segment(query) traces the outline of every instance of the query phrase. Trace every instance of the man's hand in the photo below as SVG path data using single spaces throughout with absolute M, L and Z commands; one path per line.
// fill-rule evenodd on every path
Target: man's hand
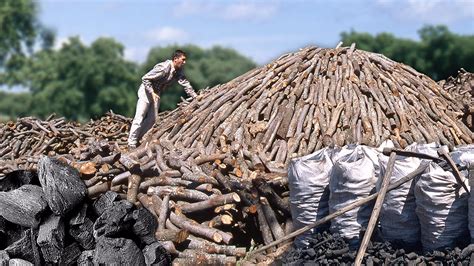
M 154 103 L 157 103 L 159 101 L 160 97 L 158 94 L 153 92 L 152 94 Z
M 200 94 L 195 97 L 193 98 L 195 99 L 199 101 L 200 101 L 204 98 L 203 95 L 204 94 Z
M 158 117 L 159 108 L 159 104 L 160 96 L 156 93 L 153 92 L 152 94 L 153 100 L 153 104 L 152 102 L 154 114 L 155 119 L 155 123 Z
M 187 107 L 185 106 L 189 105 L 190 101 L 191 100 L 194 98 L 183 99 L 185 98 L 181 97 L 180 96 L 181 102 L 177 104 L 180 107 Z

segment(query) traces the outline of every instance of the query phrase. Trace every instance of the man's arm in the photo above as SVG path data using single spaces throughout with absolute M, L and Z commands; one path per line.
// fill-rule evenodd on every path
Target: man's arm
M 162 63 L 155 65 L 154 68 L 147 73 L 142 77 L 142 83 L 144 84 L 145 88 L 146 91 L 151 94 L 154 93 L 151 81 L 154 80 L 163 78 L 166 74 L 166 65 Z
M 197 95 L 193 88 L 192 87 L 190 83 L 186 78 L 184 74 L 182 72 L 178 74 L 178 82 L 182 87 L 183 85 L 184 89 L 188 96 L 195 98 Z

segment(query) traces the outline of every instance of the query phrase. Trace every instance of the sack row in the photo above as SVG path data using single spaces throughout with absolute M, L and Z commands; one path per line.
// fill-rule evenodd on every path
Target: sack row
M 430 163 L 425 171 L 413 179 L 386 193 L 379 218 L 378 231 L 383 239 L 405 248 L 416 248 L 421 244 L 424 251 L 429 251 L 466 244 L 474 238 L 474 198 L 458 183 L 449 166 L 415 157 L 397 156 L 389 183 L 394 183 L 414 171 L 423 163 Z M 295 230 L 308 225 L 342 208 L 379 190 L 387 165 L 389 157 L 382 153 L 383 148 L 394 147 L 389 141 L 376 148 L 360 145 L 352 145 L 321 149 L 312 154 L 292 160 L 289 166 L 288 175 L 290 190 L 290 206 Z M 373 208 L 373 202 L 347 212 L 330 221 L 330 231 L 341 235 L 355 247 L 359 242 L 361 229 L 366 228 Z M 467 165 L 474 163 L 474 144 L 456 148 L 450 155 L 461 170 L 463 176 L 468 177 Z M 409 145 L 405 150 L 438 157 L 439 144 L 418 144 Z M 295 240 L 296 247 L 302 247 L 308 244 L 307 238 L 317 231 L 328 229 L 327 225 L 310 230 Z M 467 177 L 461 181 L 469 186 Z

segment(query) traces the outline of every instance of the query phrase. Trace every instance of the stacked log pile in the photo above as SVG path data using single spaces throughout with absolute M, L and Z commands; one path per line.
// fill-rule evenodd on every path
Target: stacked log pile
M 460 69 L 457 76 L 453 77 L 449 77 L 448 79 L 439 81 L 438 83 L 443 89 L 447 91 L 451 94 L 458 100 L 464 104 L 465 108 L 465 114 L 462 119 L 472 131 L 474 128 L 474 73 L 470 73 L 463 69 Z
M 93 124 L 90 128 L 91 142 L 69 136 L 73 142 L 79 139 L 82 144 L 69 147 L 66 153 L 55 148 L 41 149 L 42 153 L 52 151 L 80 171 L 90 198 L 96 198 L 110 190 L 137 205 L 142 205 L 150 211 L 158 222 L 156 238 L 169 242 L 168 251 L 175 255 L 177 265 L 190 257 L 200 262 L 232 263 L 244 255 L 245 248 L 255 244 L 266 244 L 281 238 L 291 230 L 286 169 L 291 158 L 308 154 L 326 146 L 356 143 L 375 146 L 389 139 L 402 148 L 411 143 L 437 142 L 451 146 L 472 143 L 474 133 L 459 119 L 463 114 L 464 106 L 432 80 L 410 67 L 393 61 L 381 55 L 358 50 L 353 46 L 333 49 L 310 47 L 284 55 L 268 65 L 251 71 L 227 83 L 202 91 L 196 100 L 160 117 L 156 126 L 147 136 L 139 148 L 127 152 L 123 148 L 126 132 L 123 119 L 113 131 Z M 7 140 L 5 156 L 0 163 L 3 173 L 16 169 L 33 169 L 36 161 L 24 155 L 18 162 L 13 152 L 18 135 L 11 133 L 6 138 L 4 130 L 0 135 Z M 47 147 L 52 146 L 43 140 L 36 142 Z
M 68 154 L 73 155 L 76 160 L 85 160 L 97 155 L 110 153 L 110 150 L 122 150 L 126 145 L 126 141 L 131 120 L 127 118 L 109 111 L 106 115 L 97 120 L 93 120 L 81 126 L 78 122 L 67 121 L 64 117 L 56 118 L 52 115 L 43 121 L 33 117 L 28 117 L 20 118 L 15 122 L 11 121 L 5 124 L 0 124 L 0 178 L 15 170 L 22 169 L 34 169 L 40 154 L 47 154 L 51 155 L 62 154 Z
M 163 123 L 160 129 L 153 137 L 169 140 L 172 144 L 186 148 L 201 146 L 200 143 L 211 152 L 226 148 L 224 144 L 239 144 L 245 149 L 251 149 L 263 154 L 270 160 L 284 155 L 274 150 L 280 150 L 281 140 L 287 143 L 286 151 L 290 153 L 307 154 L 324 146 L 322 136 L 329 136 L 334 144 L 341 146 L 355 142 L 372 146 L 380 144 L 384 139 L 391 139 L 402 147 L 415 141 L 419 143 L 437 141 L 447 145 L 455 145 L 471 143 L 473 139 L 473 132 L 460 122 L 459 118 L 463 115 L 464 106 L 443 90 L 431 79 L 408 66 L 391 60 L 381 55 L 349 48 L 329 49 L 310 47 L 296 53 L 284 56 L 263 68 L 254 70 L 226 84 L 212 88 L 201 95 L 201 100 L 195 101 Z M 432 127 L 438 127 L 437 133 Z

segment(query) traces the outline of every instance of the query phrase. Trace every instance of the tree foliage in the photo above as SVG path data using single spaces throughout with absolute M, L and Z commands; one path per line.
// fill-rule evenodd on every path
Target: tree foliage
M 136 78 L 137 66 L 123 58 L 123 52 L 124 48 L 121 44 L 110 38 L 99 38 L 88 47 L 77 38 L 72 38 L 59 50 L 43 50 L 33 55 L 23 67 L 11 75 L 12 83 L 19 84 L 30 89 L 32 96 L 31 104 L 28 108 L 33 115 L 44 117 L 54 112 L 72 119 L 86 119 L 90 117 L 99 116 L 111 109 L 118 113 L 129 115 L 133 113 L 135 101 L 134 96 L 136 92 L 137 82 Z
M 31 51 L 36 41 L 40 40 L 44 48 L 50 47 L 54 40 L 54 35 L 52 31 L 41 25 L 37 18 L 37 3 L 31 0 L 2 0 L 0 3 L 0 67 L 4 67 L 4 64 L 11 58 L 17 56 L 22 56 Z
M 428 75 L 435 80 L 443 79 L 456 74 L 459 69 L 463 68 L 470 72 L 474 71 L 474 35 L 460 35 L 450 32 L 446 26 L 425 26 L 418 31 L 420 38 L 418 41 L 408 39 L 398 38 L 389 33 L 381 33 L 374 36 L 364 33 L 353 31 L 341 33 L 341 39 L 346 46 L 356 42 L 356 47 L 363 50 L 381 53 L 392 59 L 409 65 L 421 72 Z
M 26 92 L 22 93 L 9 93 L 0 91 L 0 114 L 4 116 L 11 117 L 21 117 L 31 115 L 31 114 L 26 106 L 31 106 L 31 100 L 32 98 L 31 93 Z
M 215 46 L 209 49 L 204 49 L 194 45 L 188 45 L 182 46 L 173 45 L 165 47 L 154 47 L 149 53 L 146 61 L 141 68 L 140 73 L 142 76 L 151 69 L 156 64 L 171 58 L 173 53 L 177 49 L 184 50 L 187 54 L 187 61 L 184 71 L 195 91 L 227 82 L 251 69 L 256 67 L 255 63 L 232 49 Z M 169 110 L 175 108 L 181 97 L 187 98 L 187 96 L 182 88 L 179 85 L 175 84 L 168 88 L 163 92 L 160 104 L 160 110 Z

